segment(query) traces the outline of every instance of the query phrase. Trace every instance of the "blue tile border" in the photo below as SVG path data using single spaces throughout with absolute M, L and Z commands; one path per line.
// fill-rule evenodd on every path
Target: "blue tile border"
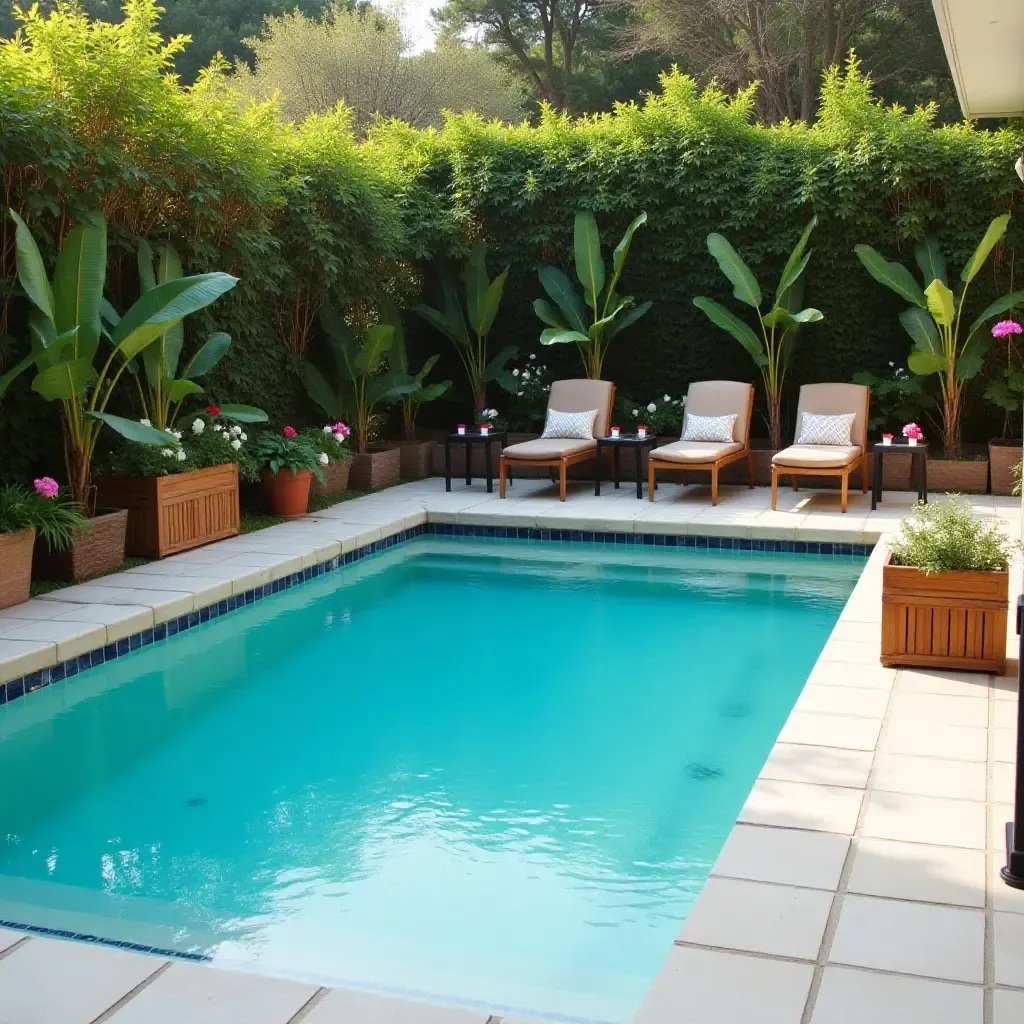
M 55 682 L 71 678 L 85 670 L 111 661 L 263 599 L 424 535 L 612 545 L 670 547 L 699 550 L 721 550 L 839 556 L 868 557 L 875 545 L 830 542 L 763 540 L 724 537 L 601 532 L 561 529 L 430 523 L 403 530 L 368 545 L 210 605 L 60 663 L 0 685 L 0 706 Z
M 85 942 L 135 952 L 157 955 L 163 957 L 193 962 L 206 963 L 212 962 L 212 958 L 207 954 L 172 950 L 160 947 L 154 947 L 128 941 L 114 940 L 86 933 L 79 933 L 74 931 L 34 925 L 0 919 L 0 927 L 46 937 L 60 938 Z

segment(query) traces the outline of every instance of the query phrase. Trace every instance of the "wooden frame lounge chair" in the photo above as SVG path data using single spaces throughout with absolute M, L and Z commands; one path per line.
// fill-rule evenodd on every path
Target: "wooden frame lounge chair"
M 804 414 L 829 415 L 855 414 L 850 431 L 851 445 L 815 444 L 794 444 L 776 454 L 772 461 L 772 509 L 776 511 L 778 480 L 784 476 L 791 477 L 793 489 L 798 490 L 798 477 L 841 477 L 841 512 L 846 513 L 848 506 L 849 476 L 859 468 L 863 493 L 868 491 L 867 460 L 870 389 L 862 385 L 843 383 L 822 383 L 801 386 L 797 414 L 797 437 L 799 437 Z
M 686 415 L 721 416 L 736 414 L 732 443 L 680 440 L 653 450 L 648 459 L 648 489 L 650 502 L 655 500 L 656 471 L 661 470 L 681 471 L 683 485 L 688 471 L 710 471 L 712 505 L 717 505 L 719 493 L 719 472 L 722 467 L 743 459 L 747 462 L 749 487 L 754 487 L 753 465 L 749 439 L 754 393 L 753 384 L 731 381 L 704 381 L 691 384 L 687 392 Z M 686 433 L 685 417 L 682 434 Z
M 560 501 L 566 501 L 567 489 L 567 471 L 569 466 L 596 458 L 597 448 L 596 438 L 608 436 L 616 385 L 606 381 L 583 379 L 554 381 L 549 394 L 548 409 L 563 412 L 585 412 L 596 409 L 597 413 L 593 429 L 593 437 L 589 439 L 541 438 L 509 446 L 502 451 L 499 464 L 499 497 L 505 498 L 507 472 L 514 465 L 546 466 L 559 471 Z

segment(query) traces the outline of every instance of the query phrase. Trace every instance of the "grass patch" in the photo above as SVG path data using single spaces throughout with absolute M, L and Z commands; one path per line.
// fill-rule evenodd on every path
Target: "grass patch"
M 259 531 L 286 521 L 283 517 L 273 515 L 261 509 L 243 509 L 241 516 L 240 533 L 245 534 Z M 340 503 L 365 496 L 371 492 L 347 489 L 342 495 L 311 496 L 309 500 L 308 512 L 312 514 Z

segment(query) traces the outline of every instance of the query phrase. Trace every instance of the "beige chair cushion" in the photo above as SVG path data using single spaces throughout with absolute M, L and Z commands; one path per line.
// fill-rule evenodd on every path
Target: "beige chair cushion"
M 796 420 L 797 430 L 803 421 L 803 413 L 835 415 L 854 413 L 855 417 L 850 432 L 851 443 L 866 450 L 867 446 L 868 417 L 870 389 L 863 385 L 844 383 L 822 383 L 805 385 L 800 388 Z
M 595 440 L 589 440 L 554 438 L 539 438 L 539 439 L 523 442 L 504 448 L 502 452 L 503 456 L 526 459 L 555 459 L 591 450 L 596 451 L 597 444 Z
M 775 454 L 773 463 L 780 466 L 792 467 L 821 468 L 842 467 L 856 460 L 863 450 L 858 446 L 793 445 Z
M 571 379 L 553 382 L 549 396 L 548 408 L 566 412 L 583 412 L 597 408 L 597 415 L 594 425 L 594 437 L 608 436 L 611 412 L 612 384 L 606 381 L 585 379 Z
M 684 441 L 680 440 L 653 450 L 650 457 L 662 460 L 683 463 L 710 463 L 734 452 L 741 451 L 743 447 L 740 443 L 727 443 Z
M 747 443 L 751 405 L 754 393 L 753 384 L 733 381 L 702 381 L 691 383 L 687 393 L 686 413 L 704 416 L 719 416 L 736 413 L 736 419 L 733 429 L 734 440 L 743 446 Z

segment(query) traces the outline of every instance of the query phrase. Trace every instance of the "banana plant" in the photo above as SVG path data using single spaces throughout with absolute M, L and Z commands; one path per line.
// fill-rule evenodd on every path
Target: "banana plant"
M 733 297 L 754 309 L 757 315 L 760 337 L 748 323 L 714 300 L 699 295 L 692 301 L 715 325 L 731 334 L 745 349 L 761 372 L 764 387 L 770 444 L 774 450 L 782 445 L 782 424 L 781 405 L 783 389 L 796 333 L 801 326 L 824 320 L 823 314 L 816 308 L 802 308 L 803 276 L 812 255 L 807 245 L 818 220 L 815 216 L 805 227 L 784 267 L 777 286 L 772 307 L 762 313 L 763 295 L 755 276 L 733 247 L 721 234 L 713 233 L 707 236 L 707 248 L 733 287 Z
M 50 283 L 37 245 L 26 223 L 13 211 L 9 212 L 16 225 L 16 256 L 19 281 L 33 307 L 29 320 L 35 376 L 31 387 L 46 400 L 61 402 L 66 470 L 73 500 L 89 511 L 95 511 L 91 475 L 97 440 L 105 424 L 132 441 L 157 445 L 167 444 L 167 433 L 105 411 L 120 378 L 134 360 L 187 315 L 205 307 L 236 284 L 238 279 L 223 273 L 203 274 L 165 282 L 140 297 L 111 331 L 108 344 L 101 349 L 103 331 L 101 323 L 107 259 L 107 225 L 101 213 L 89 214 L 66 235 Z
M 583 289 L 582 299 L 569 277 L 558 268 L 546 265 L 539 269 L 540 282 L 551 301 L 539 298 L 534 303 L 535 313 L 548 327 L 540 333 L 541 344 L 577 343 L 588 379 L 600 379 L 608 346 L 619 333 L 645 315 L 653 305 L 648 301 L 636 306 L 633 296 L 621 296 L 616 292 L 635 231 L 648 220 L 646 212 L 640 213 L 630 224 L 613 254 L 611 276 L 607 274 L 601 250 L 599 231 L 594 213 L 587 211 L 576 214 L 574 226 L 574 258 L 577 277 Z
M 412 377 L 417 383 L 417 389 L 406 394 L 401 398 L 403 426 L 403 436 L 406 441 L 412 442 L 416 440 L 416 420 L 422 404 L 433 401 L 451 389 L 452 382 L 448 380 L 427 384 L 426 379 L 439 359 L 438 353 L 430 356 L 417 374 L 410 373 L 408 355 L 400 310 L 391 302 L 387 302 L 383 311 L 384 320 L 394 328 L 394 338 L 390 362 L 396 372 Z
M 488 336 L 494 324 L 501 302 L 509 267 L 491 281 L 488 277 L 486 263 L 486 242 L 481 240 L 474 244 L 461 274 L 462 295 L 452 267 L 446 263 L 439 266 L 440 308 L 419 304 L 414 311 L 452 341 L 463 364 L 473 398 L 475 411 L 478 415 L 485 409 L 487 384 L 493 381 L 511 394 L 515 391 L 515 383 L 507 364 L 518 352 L 518 346 L 507 346 L 492 358 L 488 359 Z
M 993 220 L 974 252 L 961 271 L 957 295 L 949 285 L 944 257 L 935 238 L 928 236 L 915 245 L 915 258 L 925 284 L 923 288 L 902 264 L 888 261 L 869 245 L 855 246 L 856 254 L 871 276 L 911 304 L 898 318 L 914 344 L 907 363 L 911 371 L 922 376 L 934 374 L 938 375 L 942 409 L 942 441 L 945 452 L 952 459 L 961 455 L 961 421 L 966 383 L 977 375 L 982 367 L 990 338 L 985 326 L 995 316 L 1024 302 L 1024 291 L 1007 294 L 995 300 L 981 312 L 965 330 L 962 322 L 969 287 L 1006 231 L 1011 215 L 1005 214 Z
M 185 365 L 179 378 L 178 369 L 185 338 L 183 322 L 178 321 L 141 353 L 144 374 L 140 376 L 133 360 L 128 369 L 134 377 L 145 417 L 158 429 L 173 429 L 181 409 L 182 402 L 191 396 L 202 394 L 204 389 L 196 380 L 212 370 L 226 354 L 231 344 L 231 337 L 223 332 L 212 333 Z M 138 248 L 138 265 L 141 290 L 143 295 L 168 282 L 179 280 L 184 276 L 180 258 L 172 245 L 166 242 L 158 243 L 156 254 L 146 239 L 141 239 Z M 236 404 L 220 404 L 221 418 L 247 423 L 267 422 L 268 417 L 264 411 L 252 406 Z M 107 326 L 116 327 L 121 317 L 106 303 L 101 315 Z
M 325 307 L 320 311 L 319 320 L 327 341 L 332 363 L 332 380 L 313 362 L 305 359 L 300 370 L 303 383 L 310 398 L 334 420 L 349 419 L 354 425 L 357 453 L 366 453 L 370 422 L 377 406 L 395 402 L 419 389 L 421 383 L 407 374 L 386 369 L 386 360 L 394 343 L 395 332 L 393 325 L 381 323 L 365 328 L 357 335 L 341 316 L 331 307 Z

